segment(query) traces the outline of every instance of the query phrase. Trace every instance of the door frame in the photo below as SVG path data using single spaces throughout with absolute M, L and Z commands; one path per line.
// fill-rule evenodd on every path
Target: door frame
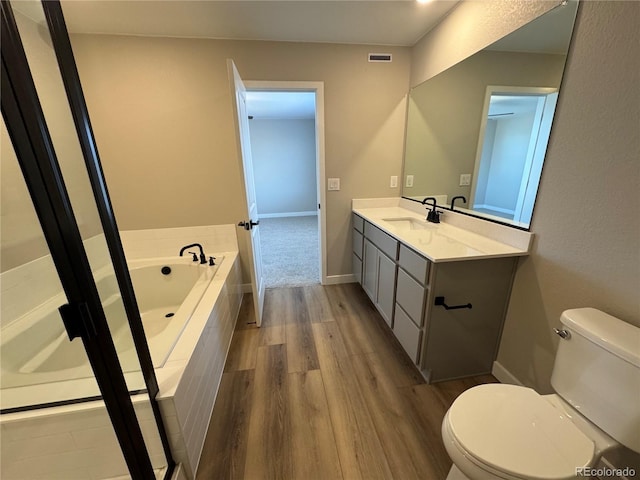
M 325 182 L 325 147 L 324 124 L 324 82 L 320 81 L 258 81 L 244 80 L 247 91 L 315 92 L 315 125 L 316 147 L 316 171 L 317 197 L 319 208 L 318 222 L 319 226 L 319 245 L 320 281 L 323 286 L 327 284 L 326 226 L 326 193 L 324 188 Z
M 557 93 L 558 89 L 554 87 L 533 87 L 511 86 L 489 85 L 486 88 L 480 126 L 476 150 L 476 154 L 469 201 L 470 208 L 474 205 L 477 186 L 477 182 L 481 164 L 483 147 L 486 133 L 491 96 L 495 94 L 504 94 L 516 96 L 535 96 L 539 97 L 546 96 L 553 93 Z

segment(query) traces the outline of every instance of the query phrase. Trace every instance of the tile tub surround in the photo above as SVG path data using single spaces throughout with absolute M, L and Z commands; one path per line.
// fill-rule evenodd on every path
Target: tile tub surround
M 425 222 L 426 207 L 410 200 L 394 197 L 395 198 L 357 199 L 352 200 L 352 211 L 434 262 L 469 260 L 479 258 L 493 258 L 528 255 L 531 245 L 533 234 L 454 212 L 445 209 L 440 224 L 430 223 L 427 230 L 410 230 L 397 227 L 384 219 L 399 218 L 409 218 Z
M 85 403 L 4 415 L 0 423 L 1 451 L 0 477 L 4 480 L 46 480 L 57 478 L 68 480 L 98 480 L 126 475 L 128 471 L 108 415 L 102 401 Z M 158 469 L 164 466 L 164 455 L 161 443 L 156 434 L 155 420 L 148 398 L 143 395 L 133 397 L 134 406 L 154 468 Z
M 160 392 L 157 398 L 169 439 L 172 453 L 175 461 L 182 464 L 184 473 L 188 479 L 194 478 L 199 461 L 210 417 L 218 390 L 240 306 L 242 300 L 241 271 L 238 253 L 225 253 L 225 259 L 220 268 L 223 272 L 218 281 L 214 278 L 209 289 L 204 295 L 191 320 L 163 368 L 157 372 Z M 213 303 L 213 309 L 204 307 Z
M 171 228 L 121 231 L 120 234 L 125 254 L 128 259 L 177 256 L 182 247 L 189 244 L 200 243 L 203 247 L 205 254 L 210 255 L 215 252 L 238 251 L 238 242 L 236 232 L 236 226 L 232 224 L 225 225 L 215 225 Z
M 238 245 L 235 225 L 212 225 L 204 226 L 143 230 L 120 231 L 120 235 L 127 260 L 134 259 L 177 256 L 182 246 L 193 243 L 201 243 L 207 254 L 238 251 Z M 62 288 L 50 254 L 0 274 L 0 325 L 3 329 L 8 324 L 59 293 Z M 111 263 L 104 235 L 100 234 L 83 241 L 92 269 L 98 270 Z
M 46 255 L 20 266 L 4 272 L 0 274 L 0 327 L 3 328 L 15 320 L 56 295 L 62 290 L 58 275 L 50 255 Z M 100 270 L 110 263 L 110 259 L 104 235 L 100 234 L 83 241 L 92 270 Z
M 142 253 L 157 255 L 176 255 L 183 245 L 196 242 L 202 243 L 207 254 L 221 253 L 225 258 L 164 366 L 156 371 L 160 390 L 158 398 L 174 459 L 183 466 L 183 475 L 192 479 L 197 466 L 209 419 L 212 410 L 242 297 L 240 264 L 235 235 L 235 226 L 219 226 L 121 232 L 127 258 L 140 258 Z M 112 445 L 103 437 L 99 448 L 105 454 L 96 456 L 90 471 L 86 461 L 77 465 L 86 466 L 75 470 L 68 467 L 74 463 L 64 459 L 76 458 L 77 450 L 62 448 L 55 452 L 38 449 L 39 441 L 65 430 L 64 437 L 73 436 L 74 425 L 81 429 L 88 425 L 89 412 L 94 416 L 105 410 L 102 401 L 3 415 L 0 424 L 2 436 L 2 478 L 50 478 L 55 473 L 61 478 L 103 478 L 117 476 L 116 467 L 121 460 L 117 443 Z M 48 263 L 45 258 L 25 275 L 13 276 L 24 280 L 44 274 L 41 267 Z M 28 465 L 41 468 L 54 466 L 60 470 L 56 472 L 26 474 Z M 81 458 L 90 458 L 94 455 L 88 450 L 79 449 Z M 11 442 L 13 431 L 18 431 L 17 444 Z M 9 452 L 17 447 L 22 453 L 16 457 Z M 15 288 L 18 283 L 14 281 L 8 288 Z M 71 424 L 58 422 L 62 417 Z M 214 243 L 220 241 L 224 251 Z M 6 287 L 3 276 L 3 296 Z M 49 429 L 52 424 L 57 425 L 54 430 Z M 103 423 L 99 423 L 99 428 L 105 428 Z
M 183 246 L 194 243 L 202 244 L 205 254 L 209 255 L 218 252 L 225 257 L 216 276 L 201 301 L 201 305 L 214 305 L 213 310 L 200 312 L 197 308 L 193 315 L 198 321 L 189 323 L 179 342 L 173 350 L 164 367 L 156 372 L 160 390 L 157 398 L 175 462 L 182 464 L 182 473 L 189 479 L 194 478 L 209 421 L 241 302 L 243 287 L 235 224 L 122 231 L 121 237 L 127 260 L 155 256 L 176 256 Z
M 217 392 L 242 297 L 240 286 L 240 266 L 237 252 L 225 252 L 225 258 L 164 366 L 156 371 L 160 390 L 158 400 L 174 460 L 182 465 L 186 478 L 192 478 L 198 463 L 207 427 Z M 113 433 L 102 401 L 85 403 L 3 415 L 0 419 L 1 450 L 2 458 L 0 478 L 79 478 L 83 479 L 104 478 L 126 474 L 126 468 Z M 144 396 L 133 396 L 134 404 L 144 431 L 146 422 L 152 422 L 149 404 L 144 402 Z M 94 434 L 98 446 L 78 440 Z M 153 455 L 159 445 L 150 447 Z M 43 449 L 42 444 L 52 442 L 49 447 Z M 52 388 L 43 384 L 37 388 Z

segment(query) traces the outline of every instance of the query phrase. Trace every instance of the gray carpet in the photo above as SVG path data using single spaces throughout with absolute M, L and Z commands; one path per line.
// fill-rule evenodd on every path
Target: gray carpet
M 300 286 L 320 283 L 319 261 L 318 224 L 317 216 L 266 218 L 260 219 L 260 239 L 264 277 L 266 288 Z

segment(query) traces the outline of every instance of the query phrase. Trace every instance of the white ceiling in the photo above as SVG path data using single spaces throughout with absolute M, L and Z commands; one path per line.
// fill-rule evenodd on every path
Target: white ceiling
M 458 0 L 434 0 L 424 4 L 411 0 L 328 0 L 323 1 L 307 0 L 237 0 L 229 1 L 207 0 L 82 0 L 63 0 L 62 5 L 68 28 L 72 33 L 95 33 L 204 38 L 258 40 L 412 46 L 433 27 L 457 4 Z
M 68 29 L 73 33 L 127 34 L 134 35 L 298 42 L 362 44 L 393 46 L 412 46 L 439 22 L 460 0 L 433 0 L 428 3 L 419 3 L 414 0 L 324 0 L 287 0 L 283 1 L 265 0 L 237 0 L 229 1 L 207 0 L 142 0 L 115 1 L 111 0 L 63 0 L 62 5 Z M 306 92 L 247 92 L 247 114 L 257 119 L 315 119 L 315 94 Z
M 61 0 L 68 30 L 73 33 L 116 34 L 151 36 L 326 43 L 365 44 L 387 46 L 412 46 L 446 16 L 460 0 L 432 0 L 426 4 L 412 0 L 137 0 Z M 490 49 L 520 51 L 550 51 L 565 50 L 571 34 L 558 38 L 555 32 L 562 31 L 556 24 L 571 14 L 561 7 L 531 23 L 556 22 L 518 31 L 493 45 Z M 256 118 L 314 118 L 315 106 L 314 95 L 277 92 L 251 92 L 247 100 L 248 113 Z M 34 0 L 13 0 L 13 7 L 35 20 L 45 22 L 38 2 Z M 529 30 L 546 33 L 542 36 L 530 34 Z M 578 4 L 573 0 L 569 4 Z

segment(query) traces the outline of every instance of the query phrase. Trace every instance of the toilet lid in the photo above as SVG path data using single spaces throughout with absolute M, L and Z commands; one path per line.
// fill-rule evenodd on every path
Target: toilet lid
M 450 430 L 459 444 L 479 462 L 514 476 L 524 478 L 548 479 L 571 478 L 576 477 L 576 468 L 589 466 L 594 454 L 594 443 L 565 416 L 531 388 L 501 384 L 489 384 L 475 387 L 466 391 L 457 398 L 449 410 L 448 417 Z

